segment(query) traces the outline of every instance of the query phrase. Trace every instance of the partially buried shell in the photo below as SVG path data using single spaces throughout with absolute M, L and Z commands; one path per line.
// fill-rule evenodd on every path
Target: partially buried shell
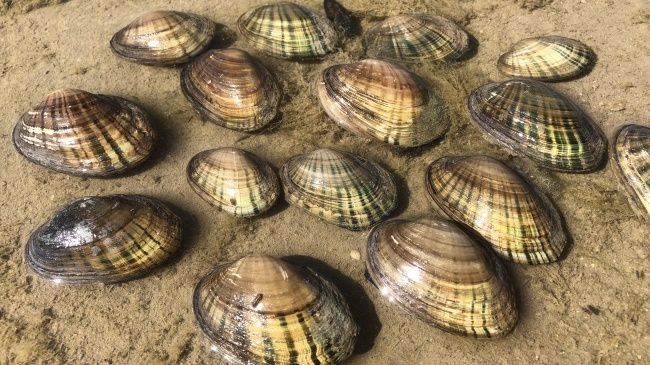
M 567 237 L 559 214 L 549 199 L 503 162 L 487 156 L 444 157 L 433 162 L 427 169 L 425 180 L 428 193 L 433 200 L 450 218 L 467 226 L 484 238 L 500 256 L 519 263 L 538 264 L 554 262 L 561 258 L 567 244 Z
M 544 36 L 524 39 L 513 45 L 510 50 L 502 55 L 497 62 L 498 69 L 503 73 L 510 76 L 531 78 L 543 81 L 559 81 L 579 76 L 587 72 L 595 64 L 596 56 L 590 48 L 577 40 L 558 36 Z
M 167 260 L 179 248 L 181 237 L 181 220 L 164 204 L 154 199 L 137 195 L 114 195 L 101 197 L 86 197 L 74 200 L 55 213 L 51 219 L 32 233 L 26 247 L 26 262 L 37 274 L 55 282 L 74 283 L 108 283 L 124 281 L 138 277 Z
M 371 27 L 366 33 L 363 41 L 367 56 L 375 58 L 381 58 L 405 62 L 440 61 L 455 61 L 468 52 L 469 48 L 469 37 L 467 33 L 452 21 L 443 17 L 422 14 L 392 16 Z
M 368 273 L 383 295 L 420 319 L 442 329 L 453 333 L 480 338 L 495 338 L 508 334 L 517 323 L 518 315 L 513 287 L 501 262 L 490 252 L 475 242 L 453 223 L 442 220 L 431 219 L 418 221 L 393 220 L 382 223 L 372 230 L 369 237 L 366 262 Z
M 599 168 L 605 156 L 606 144 L 603 134 L 587 115 L 562 94 L 542 82 L 531 80 L 516 79 L 484 85 L 473 91 L 469 97 L 468 106 L 470 114 L 476 125 L 488 135 L 489 139 L 509 149 L 527 156 L 542 166 L 555 170 L 567 172 L 588 172 Z
M 110 41 L 110 45 L 115 54 L 130 61 L 150 65 L 170 66 L 187 62 L 190 58 L 199 54 L 209 46 L 216 33 L 216 24 L 210 20 L 194 14 L 174 11 L 153 11 L 140 16 L 115 34 Z
M 377 164 L 358 156 L 329 149 L 320 149 L 308 154 L 296 156 L 285 163 L 281 169 L 281 177 L 286 199 L 290 204 L 298 206 L 310 213 L 338 226 L 353 230 L 365 229 L 385 219 L 397 206 L 397 187 L 390 173 Z
M 321 105 L 329 117 L 340 126 L 356 134 L 401 147 L 413 147 L 423 145 L 440 137 L 446 132 L 450 123 L 444 102 L 422 78 L 400 66 L 382 60 L 369 59 L 358 62 L 332 66 L 324 70 L 319 77 L 316 85 L 318 97 Z
M 309 269 L 298 267 L 269 256 L 247 256 L 231 263 L 218 266 L 198 283 L 194 293 L 194 311 L 199 324 L 203 330 L 214 343 L 215 349 L 227 363 L 236 365 L 261 364 L 289 365 L 294 364 L 337 364 L 349 357 L 353 350 L 357 335 L 358 329 L 342 296 L 335 286 Z
M 284 59 L 297 60 L 317 59 L 335 51 L 340 37 L 329 20 L 308 7 L 288 2 L 280 2 L 254 8 L 241 16 L 237 23 L 239 31 L 245 40 L 253 47 L 272 56 Z
M 201 152 L 193 157 L 189 163 L 187 169 L 188 182 L 196 193 L 211 204 L 222 210 L 239 217 L 248 217 L 257 215 L 269 209 L 275 202 L 279 196 L 280 186 L 277 176 L 269 165 L 251 153 L 235 148 L 220 148 Z
M 278 107 L 281 97 L 281 92 L 274 78 L 266 68 L 256 59 L 247 53 L 237 49 L 226 49 L 222 50 L 211 50 L 202 55 L 186 66 L 181 73 L 181 86 L 183 93 L 199 113 L 207 119 L 226 128 L 243 131 L 253 131 L 264 127 L 276 117 Z
M 619 177 L 628 192 L 631 203 L 637 214 L 648 221 L 650 221 L 650 128 L 645 126 L 630 124 L 620 129 L 614 142 L 612 154 Z
M 57 171 L 75 175 L 94 177 L 107 177 L 125 172 L 146 160 L 153 151 L 155 135 L 148 116 L 137 105 L 118 97 L 95 94 L 80 90 L 62 89 L 51 93 L 38 105 L 29 110 L 19 118 L 13 132 L 13 142 L 18 152 L 32 162 Z

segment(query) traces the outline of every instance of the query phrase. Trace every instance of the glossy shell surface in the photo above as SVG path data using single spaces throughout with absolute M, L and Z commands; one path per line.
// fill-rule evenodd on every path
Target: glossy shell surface
M 629 124 L 620 129 L 613 144 L 612 151 L 612 155 L 619 178 L 627 190 L 631 204 L 637 214 L 646 221 L 650 221 L 650 127 L 633 124 Z
M 181 242 L 181 219 L 159 200 L 138 195 L 115 195 L 99 197 L 85 197 L 74 200 L 55 213 L 51 219 L 32 233 L 26 247 L 26 261 L 29 267 L 40 276 L 58 283 L 108 283 L 119 282 L 139 277 L 165 261 L 178 250 Z
M 590 172 L 600 167 L 604 159 L 607 146 L 603 134 L 587 115 L 562 94 L 544 83 L 533 80 L 516 79 L 484 85 L 473 91 L 469 96 L 468 107 L 472 119 L 481 130 L 486 133 L 489 139 L 517 153 L 525 155 L 546 168 L 566 172 Z
M 556 261 L 562 257 L 567 244 L 567 237 L 559 214 L 549 199 L 507 165 L 499 160 L 485 156 L 461 156 L 456 157 L 444 157 L 435 161 L 428 167 L 425 178 L 426 187 L 430 197 L 450 218 L 470 228 L 486 240 L 499 255 L 517 263 L 542 264 Z
M 187 169 L 188 182 L 194 191 L 205 200 L 219 209 L 238 217 L 249 217 L 257 215 L 269 209 L 276 201 L 280 193 L 280 186 L 278 178 L 270 165 L 253 154 L 237 148 L 220 148 L 201 152 L 193 157 L 189 163 Z
M 156 134 L 152 128 L 149 117 L 137 105 L 118 97 L 94 94 L 80 90 L 63 89 L 51 93 L 41 103 L 24 113 L 18 120 L 13 132 L 13 142 L 18 152 L 32 162 L 57 171 L 75 175 L 91 177 L 108 177 L 122 173 L 138 165 L 148 158 L 153 149 Z
M 425 80 L 401 66 L 381 60 L 368 59 L 358 62 L 332 66 L 324 70 L 319 77 L 316 84 L 317 94 L 321 105 L 329 117 L 340 126 L 351 132 L 367 138 L 373 138 L 386 143 L 403 147 L 414 147 L 428 143 L 444 135 L 450 124 L 444 101 L 431 88 Z
M 235 365 L 264 364 L 287 365 L 294 364 L 338 364 L 352 354 L 358 331 L 345 300 L 335 286 L 309 269 L 298 267 L 269 256 L 247 256 L 232 263 L 220 265 L 200 281 L 194 292 L 194 312 L 199 323 L 225 361 Z

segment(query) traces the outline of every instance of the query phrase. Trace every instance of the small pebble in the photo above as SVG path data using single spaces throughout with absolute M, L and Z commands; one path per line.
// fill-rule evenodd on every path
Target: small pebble
M 355 250 L 352 250 L 350 253 L 350 257 L 354 260 L 359 261 L 361 259 L 361 255 L 359 251 Z

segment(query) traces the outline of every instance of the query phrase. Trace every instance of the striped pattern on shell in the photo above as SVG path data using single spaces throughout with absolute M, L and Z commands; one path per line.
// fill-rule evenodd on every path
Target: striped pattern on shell
M 444 135 L 450 124 L 444 100 L 431 89 L 428 83 L 415 74 L 400 66 L 381 60 L 368 59 L 359 62 L 332 66 L 323 71 L 316 82 L 317 94 L 321 105 L 329 117 L 340 126 L 351 132 L 367 138 L 373 138 L 386 143 L 403 147 L 414 147 L 428 143 Z
M 108 177 L 122 173 L 138 165 L 148 158 L 153 149 L 156 134 L 152 128 L 149 118 L 138 106 L 122 98 L 89 93 L 81 90 L 63 89 L 50 93 L 45 100 L 22 115 L 17 122 L 13 132 L 13 142 L 18 152 L 32 162 L 54 170 L 68 174 L 91 177 Z
M 405 62 L 436 61 L 454 61 L 466 54 L 469 49 L 469 36 L 465 31 L 452 21 L 443 17 L 422 14 L 392 16 L 373 26 L 367 31 L 363 40 L 364 48 L 368 57 L 379 58 Z
M 272 121 L 276 116 L 282 93 L 274 78 L 261 62 L 247 53 L 237 49 L 209 50 L 182 69 L 181 77 L 181 88 L 185 96 L 203 117 L 223 127 L 241 131 L 253 131 L 262 128 Z
M 340 37 L 329 20 L 307 7 L 287 2 L 280 2 L 274 4 L 266 5 L 255 8 L 245 13 L 239 18 L 237 23 L 238 29 L 244 39 L 254 48 L 275 57 L 292 60 L 303 60 L 318 59 L 335 51 Z
M 546 168 L 567 172 L 589 172 L 599 168 L 605 157 L 606 144 L 602 133 L 589 117 L 585 114 L 566 97 L 542 82 L 532 80 L 517 79 L 483 85 L 469 95 L 468 108 L 472 119 L 478 127 L 486 133 L 489 139 L 517 153 L 523 154 Z
M 236 148 L 220 148 L 201 152 L 194 156 L 190 161 L 187 168 L 187 175 L 188 181 L 193 190 L 203 199 L 219 209 L 238 217 L 251 217 L 266 211 L 274 204 L 280 194 L 280 186 L 278 178 L 269 164 L 250 153 Z
M 516 325 L 518 318 L 514 289 L 501 262 L 490 252 L 474 241 L 452 222 L 431 219 L 419 221 L 393 220 L 379 224 L 371 231 L 368 241 L 366 266 L 370 276 L 379 289 L 382 295 L 422 320 L 448 332 L 479 338 L 496 338 L 508 334 Z
M 336 287 L 310 270 L 297 267 L 275 258 L 267 256 L 247 256 L 232 263 L 221 265 L 199 281 L 194 293 L 194 311 L 200 326 L 216 347 L 219 354 L 230 364 L 238 365 L 259 364 L 279 365 L 302 364 L 337 364 L 349 357 L 353 350 L 358 331 L 347 305 Z
M 397 187 L 390 173 L 377 164 L 358 156 L 329 149 L 320 149 L 307 154 L 293 157 L 282 166 L 280 174 L 287 202 L 302 208 L 308 212 L 338 226 L 352 230 L 363 230 L 387 218 L 397 205 Z
M 645 126 L 631 124 L 625 126 L 620 129 L 613 144 L 612 154 L 616 171 L 622 183 L 628 192 L 628 196 L 632 206 L 638 216 L 650 222 L 650 128 Z
M 26 247 L 26 261 L 28 266 L 39 275 L 54 282 L 73 283 L 111 283 L 129 280 L 143 275 L 153 268 L 164 262 L 178 250 L 181 240 L 181 219 L 159 200 L 139 195 L 114 195 L 101 197 L 85 197 L 74 200 L 56 212 L 51 219 L 32 233 Z
M 133 62 L 150 65 L 170 66 L 187 62 L 190 58 L 199 54 L 209 46 L 216 33 L 216 24 L 210 20 L 195 14 L 172 11 L 155 11 L 141 15 L 115 34 L 110 41 L 111 48 L 116 55 Z
M 543 81 L 560 81 L 583 75 L 595 64 L 596 57 L 592 50 L 584 44 L 576 40 L 558 36 L 544 36 L 524 39 L 514 44 L 511 49 L 500 57 L 497 63 L 498 69 L 503 73 L 510 76 L 531 78 Z
M 567 237 L 559 214 L 549 199 L 503 162 L 487 156 L 468 156 L 466 157 L 444 157 L 431 163 L 427 170 L 425 180 L 428 193 L 435 203 L 452 219 L 467 226 L 484 238 L 499 255 L 517 263 L 540 264 L 554 262 L 561 258 L 567 245 Z

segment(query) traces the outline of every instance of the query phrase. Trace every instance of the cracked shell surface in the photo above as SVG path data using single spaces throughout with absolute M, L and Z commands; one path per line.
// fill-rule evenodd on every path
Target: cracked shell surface
M 650 127 L 633 124 L 628 124 L 620 129 L 613 144 L 612 155 L 617 173 L 619 179 L 626 188 L 631 205 L 639 217 L 650 222 Z

